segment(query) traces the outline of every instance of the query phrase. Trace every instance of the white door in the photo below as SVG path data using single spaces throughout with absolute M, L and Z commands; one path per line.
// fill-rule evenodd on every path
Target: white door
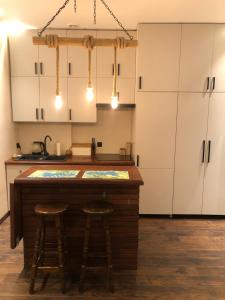
M 96 117 L 97 119 L 96 112 L 96 95 L 91 103 L 86 100 L 86 95 L 87 82 L 88 78 L 69 78 L 68 81 L 68 107 L 70 111 L 70 121 L 75 122 L 85 122 L 89 123 L 92 122 L 96 122 Z M 94 94 L 96 91 L 95 84 L 95 80 L 93 83 L 94 90 Z
M 119 94 L 119 103 L 122 104 L 131 104 L 135 102 L 135 78 L 118 78 L 117 81 L 117 91 Z M 113 86 L 113 79 L 111 78 L 97 78 L 97 103 L 102 103 L 107 104 L 111 103 L 111 99 Z
M 143 91 L 178 91 L 179 64 L 181 31 L 181 25 L 177 24 L 140 24 L 138 27 L 138 37 L 137 60 L 138 62 L 137 77 L 142 78 L 142 82 L 141 86 L 138 85 L 139 89 Z
M 214 49 L 213 54 L 212 73 L 212 77 L 215 77 L 215 84 L 214 91 L 219 92 L 225 92 L 225 41 L 224 39 L 225 35 L 225 25 L 223 24 L 216 24 L 215 26 L 215 30 Z
M 56 78 L 52 77 L 40 77 L 40 101 L 41 115 L 41 119 L 42 121 L 53 122 L 67 122 L 68 120 L 67 96 L 67 79 L 65 78 L 60 78 L 60 93 L 63 104 L 61 109 L 57 109 L 55 105 L 56 87 Z
M 39 101 L 39 77 L 12 77 L 11 79 L 12 99 L 13 121 L 25 122 L 29 122 L 36 121 L 40 120 Z
M 204 140 L 206 144 L 207 123 L 209 98 L 208 93 L 205 96 L 200 93 L 180 93 L 178 103 L 178 112 L 177 129 L 176 146 L 175 169 L 174 195 L 173 204 L 173 214 L 201 214 L 202 210 L 202 196 L 203 192 L 204 164 L 203 160 Z M 206 158 L 206 146 L 205 148 L 205 160 Z
M 29 30 L 18 36 L 11 36 L 9 41 L 10 49 L 10 58 L 11 72 L 11 76 L 38 76 L 39 71 L 38 60 L 38 46 L 33 45 L 32 38 L 32 37 L 37 35 L 37 31 L 33 30 Z
M 56 49 L 54 48 L 49 48 L 45 45 L 43 46 L 39 46 L 39 59 L 40 75 L 43 76 L 56 76 Z M 60 46 L 59 49 L 59 72 L 60 76 L 66 77 L 68 73 L 67 56 L 67 46 Z M 55 34 L 62 37 L 66 37 L 66 31 L 64 30 L 46 30 L 44 34 L 42 35 L 44 36 L 48 34 Z
M 225 120 L 225 93 L 216 93 L 218 94 L 213 94 L 210 100 L 209 112 L 208 131 L 208 141 L 207 146 L 211 141 L 210 158 L 205 171 L 204 191 L 203 202 L 203 214 L 208 214 L 225 215 L 225 185 L 224 181 L 225 177 L 225 132 L 224 128 Z M 208 158 L 209 153 L 207 153 Z
M 176 128 L 177 100 L 177 93 L 169 93 L 139 92 L 136 96 L 136 133 L 135 131 L 136 140 L 135 144 L 136 152 L 139 156 L 139 164 L 140 168 L 165 168 L 169 169 L 174 167 L 175 140 Z
M 139 214 L 172 214 L 172 207 L 173 185 L 173 179 L 174 169 L 139 169 L 144 182 L 144 185 L 140 187 L 140 199 Z
M 68 46 L 68 75 L 72 77 L 88 77 L 88 51 L 85 47 L 80 47 Z M 96 37 L 96 31 L 74 30 L 69 30 L 67 31 L 67 35 L 68 37 L 79 38 L 83 38 L 84 36 L 91 35 L 91 36 Z M 92 58 L 91 56 L 92 64 L 92 77 L 95 78 L 96 76 L 96 48 L 94 48 L 92 52 Z
M 114 51 L 113 47 L 97 47 L 97 77 L 112 77 L 113 75 L 114 52 Z M 116 31 L 110 31 L 107 30 L 103 31 L 97 31 L 97 38 L 106 38 L 111 39 L 116 38 Z
M 212 76 L 211 75 L 211 71 L 212 55 L 213 47 L 214 29 L 214 25 L 206 24 L 183 24 L 182 27 L 181 52 L 180 67 L 179 91 L 202 92 L 210 91 L 210 84 L 208 77 Z

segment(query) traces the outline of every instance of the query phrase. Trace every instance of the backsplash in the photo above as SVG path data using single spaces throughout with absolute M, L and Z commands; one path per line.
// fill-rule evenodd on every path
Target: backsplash
M 51 154 L 55 153 L 55 142 L 60 140 L 62 147 L 62 153 L 71 146 L 72 142 L 91 142 L 91 138 L 95 137 L 97 141 L 102 142 L 102 148 L 97 148 L 97 153 L 119 153 L 119 149 L 125 146 L 126 142 L 131 141 L 132 133 L 132 123 L 133 111 L 129 110 L 122 110 L 114 111 L 110 109 L 99 109 L 97 112 L 97 123 L 81 123 L 65 124 L 39 123 L 41 124 L 33 123 L 17 123 L 18 137 L 18 142 L 20 142 L 23 152 L 27 153 L 31 152 L 32 146 L 32 142 L 36 140 L 43 140 L 46 134 L 49 134 L 52 138 L 54 142 L 48 143 L 48 150 Z

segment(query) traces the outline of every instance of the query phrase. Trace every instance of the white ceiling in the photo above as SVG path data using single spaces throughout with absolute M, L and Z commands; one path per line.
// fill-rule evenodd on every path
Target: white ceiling
M 225 0 L 128 0 L 105 0 L 121 21 L 127 28 L 136 28 L 138 22 L 214 22 L 225 23 Z M 17 19 L 23 22 L 38 28 L 42 27 L 66 0 L 0 0 L 0 13 L 2 9 L 4 19 Z M 93 5 L 93 0 L 77 0 L 77 14 L 75 15 L 73 11 L 73 0 L 70 0 L 69 4 L 57 18 L 51 27 L 67 27 L 68 24 L 75 24 L 82 28 L 119 28 L 112 19 L 99 0 L 97 0 L 97 25 L 93 26 L 93 13 L 92 9 Z

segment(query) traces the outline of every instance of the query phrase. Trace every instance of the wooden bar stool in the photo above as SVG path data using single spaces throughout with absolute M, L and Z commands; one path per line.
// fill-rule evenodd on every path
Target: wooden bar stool
M 81 274 L 80 278 L 79 291 L 82 292 L 84 291 L 84 282 L 87 269 L 99 269 L 98 265 L 93 267 L 88 266 L 88 258 L 106 258 L 106 265 L 102 268 L 106 269 L 107 275 L 107 288 L 113 293 L 112 274 L 113 267 L 112 264 L 111 237 L 109 227 L 108 216 L 113 213 L 114 209 L 113 204 L 103 200 L 89 202 L 86 206 L 81 209 L 86 215 L 86 221 L 84 241 L 83 252 L 83 259 L 81 269 Z M 99 217 L 102 223 L 105 236 L 106 247 L 106 251 L 102 253 L 89 253 L 89 245 L 91 230 L 91 225 L 92 219 L 98 217 Z M 102 197 L 105 198 L 105 195 Z
M 40 224 L 37 230 L 37 233 L 34 250 L 33 261 L 31 271 L 29 293 L 32 294 L 34 293 L 35 281 L 37 273 L 39 270 L 47 273 L 48 274 L 52 272 L 59 272 L 61 275 L 62 281 L 61 285 L 62 293 L 65 293 L 65 242 L 65 236 L 62 219 L 63 213 L 67 210 L 68 206 L 64 204 L 44 205 L 37 204 L 34 209 L 35 213 L 39 216 Z M 57 243 L 57 247 L 45 249 L 45 245 L 47 244 L 46 239 L 46 221 L 52 221 L 55 225 Z M 57 254 L 58 258 L 58 266 L 44 266 L 45 257 L 46 253 Z

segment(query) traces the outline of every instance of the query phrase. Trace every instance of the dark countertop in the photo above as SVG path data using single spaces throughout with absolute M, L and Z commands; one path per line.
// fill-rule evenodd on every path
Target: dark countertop
M 132 159 L 128 156 L 121 156 L 118 154 L 98 154 L 94 157 L 78 156 L 72 156 L 72 157 L 62 161 L 34 160 L 22 160 L 10 159 L 5 162 L 6 165 L 107 165 L 118 166 L 122 165 L 127 166 L 134 166 L 135 164 L 133 159 Z
M 85 165 L 81 166 L 68 165 L 64 166 L 60 165 L 49 166 L 43 165 L 39 165 L 31 167 L 25 171 L 16 178 L 14 182 L 16 184 L 33 184 L 37 185 L 44 184 L 58 184 L 62 185 L 67 184 L 71 184 L 100 185 L 114 185 L 131 186 L 129 185 L 138 186 L 143 185 L 143 181 L 141 176 L 137 168 L 133 166 L 113 166 L 113 170 L 125 171 L 129 171 L 129 179 L 126 180 L 122 179 L 100 179 L 94 178 L 90 179 L 82 178 L 84 171 L 89 170 L 112 170 L 112 166 L 103 166 Z M 80 171 L 75 178 L 37 178 L 27 177 L 32 173 L 37 170 L 74 170 L 75 168 Z

